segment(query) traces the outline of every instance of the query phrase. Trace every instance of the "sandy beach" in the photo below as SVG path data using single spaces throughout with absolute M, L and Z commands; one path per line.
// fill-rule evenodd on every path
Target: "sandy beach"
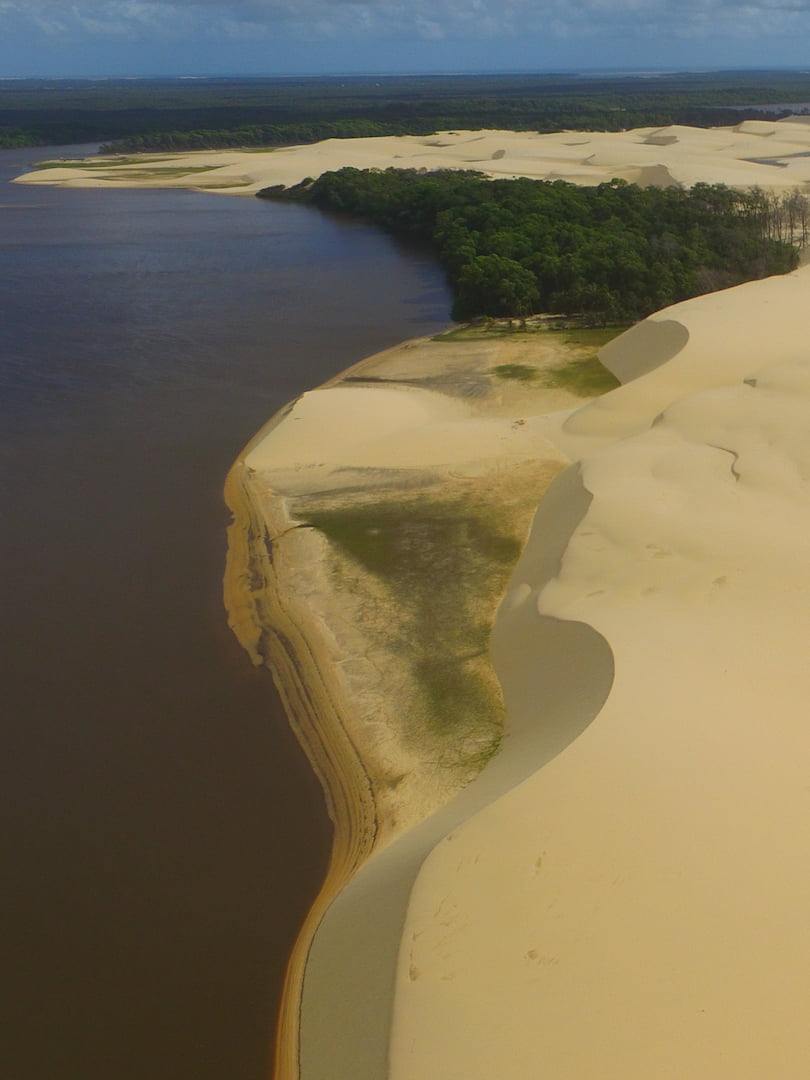
M 564 132 L 551 134 L 499 131 L 442 132 L 429 136 L 400 136 L 338 140 L 271 150 L 226 150 L 86 159 L 86 164 L 51 162 L 48 167 L 19 177 L 16 182 L 55 184 L 76 187 L 181 187 L 250 197 L 263 188 L 278 184 L 289 186 L 345 166 L 361 168 L 475 169 L 491 177 L 510 178 L 521 176 L 591 185 L 617 178 L 644 185 L 680 185 L 688 187 L 700 181 L 739 187 L 761 186 L 772 189 L 788 189 L 810 182 L 810 119 L 798 116 L 779 121 L 746 121 L 732 128 L 703 129 L 678 126 L 636 129 L 615 133 Z
M 810 869 L 801 852 L 810 814 L 810 741 L 805 722 L 810 544 L 810 369 L 804 326 L 810 268 L 673 305 L 604 345 L 599 356 L 622 385 L 584 399 L 560 373 L 592 362 L 595 346 L 548 329 L 526 334 L 464 332 L 404 345 L 358 365 L 288 406 L 257 435 L 231 471 L 226 495 L 234 512 L 225 593 L 232 627 L 254 661 L 273 667 L 292 720 L 326 789 L 337 838 L 330 875 L 291 961 L 277 1067 L 278 1080 L 449 1080 L 758 1079 L 804 1075 L 807 1053 Z M 810 180 L 810 124 L 797 119 L 723 129 L 654 128 L 616 134 L 447 133 L 427 139 L 354 140 L 269 152 L 184 155 L 136 165 L 53 168 L 21 178 L 27 183 L 188 186 L 240 195 L 345 165 L 479 168 L 488 175 L 691 184 L 700 181 L 793 188 Z

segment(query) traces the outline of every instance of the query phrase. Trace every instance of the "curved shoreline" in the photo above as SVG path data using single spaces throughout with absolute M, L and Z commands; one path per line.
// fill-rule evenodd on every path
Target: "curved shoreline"
M 224 495 L 234 520 L 228 529 L 228 546 L 224 584 L 224 598 L 231 628 L 255 665 L 264 664 L 271 672 L 292 728 L 321 784 L 334 832 L 327 874 L 300 930 L 285 976 L 278 1020 L 274 1075 L 280 1080 L 298 1077 L 300 1008 L 307 958 L 316 929 L 334 897 L 371 853 L 379 827 L 371 780 L 341 718 L 348 707 L 330 676 L 329 665 L 318 664 L 311 626 L 305 629 L 305 613 L 297 611 L 292 597 L 283 593 L 284 568 L 274 564 L 270 525 L 257 514 L 243 453 L 228 474 Z M 276 505 L 278 532 L 289 526 L 281 499 Z
M 522 539 L 537 501 L 538 484 L 545 487 L 566 461 L 520 417 L 543 402 L 553 409 L 583 400 L 567 391 L 515 384 L 486 373 L 511 358 L 552 366 L 566 356 L 584 356 L 583 347 L 564 346 L 565 335 L 545 333 L 446 343 L 416 339 L 360 361 L 274 416 L 249 443 L 227 476 L 225 499 L 235 519 L 229 529 L 224 593 L 231 628 L 255 664 L 266 664 L 272 671 L 293 728 L 323 786 L 334 827 L 334 846 L 325 882 L 303 926 L 288 967 L 276 1046 L 276 1080 L 298 1080 L 300 1073 L 300 1035 L 305 973 L 312 984 L 312 944 L 335 898 L 385 840 L 384 847 L 397 846 L 396 837 L 448 800 L 466 781 L 469 771 L 428 768 L 422 780 L 400 731 L 388 750 L 368 741 L 367 706 L 357 707 L 368 693 L 367 678 L 348 682 L 339 673 L 356 641 L 333 638 L 335 627 L 346 617 L 319 591 L 314 598 L 306 592 L 329 558 L 312 529 L 300 529 L 300 500 L 272 485 L 308 484 L 300 478 L 316 473 L 315 487 L 332 482 L 315 466 L 284 467 L 285 432 L 293 431 L 293 448 L 306 454 L 307 439 L 296 425 L 318 395 L 334 394 L 341 407 L 326 400 L 330 414 L 369 393 L 381 403 L 394 391 L 393 408 L 426 401 L 436 413 L 439 459 L 449 457 L 458 463 L 435 468 L 353 470 L 339 467 L 335 475 L 350 477 L 349 501 L 396 498 L 429 516 L 437 498 L 462 499 L 479 518 L 488 500 L 501 504 Z M 419 689 L 404 674 L 393 711 L 419 712 Z M 389 787 L 390 762 L 398 760 L 410 775 L 401 796 Z M 488 588 L 497 588 L 478 615 L 491 622 L 504 585 L 498 576 Z M 443 391 L 410 385 L 425 377 L 433 388 L 444 363 Z M 499 710 L 500 688 L 491 674 L 490 707 Z M 399 942 L 389 937 L 387 949 L 392 963 Z M 416 446 L 431 439 L 420 427 Z M 501 459 L 510 469 L 509 483 L 497 462 Z M 281 467 L 267 472 L 264 456 Z M 374 588 L 374 580 L 364 577 L 361 589 Z M 465 398 L 471 384 L 476 387 L 474 399 Z M 278 442 L 276 455 L 262 448 Z M 379 634 L 371 623 L 363 633 Z

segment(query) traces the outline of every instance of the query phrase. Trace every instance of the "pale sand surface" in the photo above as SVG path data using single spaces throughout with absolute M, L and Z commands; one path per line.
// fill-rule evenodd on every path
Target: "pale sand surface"
M 342 1080 L 449 1080 L 689 1077 L 802 1076 L 807 1055 L 810 870 L 802 851 L 810 816 L 810 743 L 804 717 L 810 672 L 805 661 L 810 591 L 810 368 L 804 330 L 810 268 L 675 305 L 632 329 L 602 350 L 607 365 L 630 382 L 586 404 L 504 381 L 493 394 L 491 369 L 511 359 L 480 342 L 432 345 L 433 354 L 397 349 L 335 385 L 304 396 L 250 447 L 242 469 L 252 498 L 273 519 L 258 490 L 281 485 L 287 507 L 377 488 L 415 502 L 449 482 L 472 483 L 470 498 L 491 507 L 516 530 L 565 462 L 576 462 L 548 488 L 496 622 L 492 648 L 509 719 L 502 749 L 466 788 L 463 754 L 450 770 L 403 734 L 402 721 L 417 699 L 394 637 L 378 641 L 368 627 L 387 623 L 397 606 L 384 594 L 362 634 L 352 636 L 374 590 L 369 575 L 352 578 L 359 607 L 327 575 L 348 570 L 323 547 L 292 550 L 288 587 L 301 590 L 297 620 L 312 651 L 314 670 L 332 670 L 337 719 L 360 766 L 346 803 L 366 797 L 366 834 L 331 879 L 293 961 L 278 1076 Z M 290 514 L 272 551 L 317 540 Z M 522 469 L 526 486 L 496 502 L 503 481 Z M 448 581 L 437 575 L 435 590 L 444 604 Z M 515 355 L 530 359 L 542 336 Z
M 380 781 L 376 794 L 378 829 L 393 834 L 422 817 L 469 778 L 458 728 L 436 741 L 434 760 L 426 752 L 429 734 L 418 728 L 411 732 L 397 709 L 415 711 L 413 674 L 407 669 L 419 620 L 391 635 L 392 610 L 408 601 L 308 523 L 316 514 L 352 511 L 371 515 L 361 526 L 371 536 L 387 527 L 385 517 L 375 524 L 374 507 L 397 508 L 404 518 L 423 522 L 421 532 L 405 539 L 430 553 L 429 521 L 437 515 L 469 518 L 472 528 L 495 520 L 502 535 L 512 540 L 503 575 L 507 574 L 526 536 L 538 494 L 569 461 L 539 430 L 550 418 L 580 405 L 584 399 L 568 389 L 546 385 L 548 371 L 556 365 L 593 353 L 593 347 L 567 345 L 565 332 L 539 332 L 487 338 L 478 333 L 461 340 L 409 342 L 356 365 L 324 387 L 303 394 L 268 425 L 251 443 L 233 471 L 263 520 L 276 581 L 283 577 L 287 598 L 318 644 L 309 647 L 335 671 L 353 715 L 345 719 L 368 773 Z M 483 608 L 459 610 L 458 616 L 491 622 L 507 577 L 484 581 L 493 566 L 464 563 L 464 552 L 456 569 L 472 575 L 483 595 L 476 601 L 471 586 L 456 594 L 442 578 L 449 569 L 429 562 L 404 582 L 413 599 L 425 574 L 431 592 L 444 587 L 447 601 Z M 494 683 L 483 704 L 488 720 L 483 736 L 472 724 L 468 736 L 475 751 L 491 729 L 489 714 L 499 708 L 500 691 Z M 522 364 L 537 375 L 528 383 L 500 377 L 495 369 L 504 364 Z M 258 651 L 261 631 L 247 618 L 239 631 L 244 643 Z M 469 653 L 469 635 L 463 633 L 459 647 Z
M 583 399 L 566 389 L 545 385 L 554 366 L 592 354 L 593 346 L 567 345 L 565 331 L 487 337 L 475 332 L 460 339 L 410 342 L 361 363 L 323 388 L 304 394 L 253 440 L 229 477 L 228 497 L 235 514 L 226 584 L 232 625 L 256 661 L 272 664 L 294 724 L 322 780 L 337 829 L 332 870 L 291 963 L 279 1048 L 278 1077 L 298 1075 L 296 1032 L 302 991 L 301 1076 L 381 1075 L 385 1068 L 393 975 L 407 892 L 422 858 L 459 818 L 459 808 L 414 828 L 474 777 L 500 737 L 503 701 L 486 653 L 486 640 L 510 570 L 527 533 L 539 496 L 569 460 L 537 429 L 545 416 L 578 407 Z M 421 561 L 399 591 L 396 573 L 379 578 L 306 523 L 316 511 L 367 508 L 371 514 L 392 504 L 420 530 L 404 538 L 423 550 Z M 439 682 L 460 677 L 475 687 L 443 729 L 425 684 L 424 667 L 431 658 Z M 512 543 L 502 560 L 477 547 L 476 530 L 493 528 Z M 372 861 L 371 882 L 360 876 L 326 912 L 336 893 L 374 850 L 392 854 Z M 430 526 L 448 517 L 459 519 L 449 564 L 445 531 L 431 547 Z M 504 378 L 495 371 L 502 364 L 521 364 L 537 373 L 528 383 Z
M 15 182 L 83 187 L 183 187 L 246 196 L 272 184 L 293 185 L 308 177 L 347 166 L 362 168 L 471 168 L 493 177 L 529 177 L 595 185 L 615 177 L 642 184 L 690 186 L 698 181 L 720 182 L 737 187 L 792 188 L 810 181 L 810 124 L 805 117 L 771 122 L 744 122 L 732 128 L 699 129 L 680 126 L 638 129 L 616 133 L 565 132 L 549 134 L 490 130 L 449 132 L 428 136 L 398 136 L 324 141 L 316 144 L 269 150 L 230 150 L 135 156 L 122 161 L 88 159 L 87 168 L 55 167 L 26 174 Z
M 442 404 L 422 385 L 339 384 L 303 397 L 246 455 L 253 483 L 279 463 L 282 483 L 322 488 L 334 432 L 340 439 L 352 490 L 367 452 L 372 485 L 394 479 L 376 465 L 386 424 L 396 446 L 418 429 L 418 469 L 453 470 L 457 446 L 445 438 L 448 424 L 504 421 L 503 470 L 490 458 L 472 459 L 464 477 L 506 476 L 529 448 L 551 466 L 545 477 L 529 477 L 536 499 L 565 459 L 575 462 L 547 491 L 497 619 L 492 649 L 507 708 L 508 732 L 498 756 L 457 795 L 414 754 L 399 807 L 377 788 L 376 812 L 400 820 L 353 862 L 353 877 L 323 900 L 294 961 L 282 1078 L 368 1080 L 589 1078 L 754 1078 L 803 1076 L 807 1056 L 810 866 L 802 856 L 810 815 L 810 744 L 803 707 L 810 688 L 805 643 L 810 633 L 810 359 L 804 355 L 804 304 L 810 293 L 810 268 L 676 305 L 621 336 L 603 350 L 610 366 L 636 378 L 602 398 L 582 405 L 556 398 L 556 410 L 531 413 L 531 397 L 511 402 L 453 394 Z M 368 416 L 370 393 L 380 393 L 380 423 L 351 435 L 325 408 L 327 394 Z M 407 761 L 407 746 L 395 743 L 360 746 L 373 790 L 376 763 Z M 351 646 L 323 595 L 308 596 L 338 651 Z M 407 351 L 394 350 L 366 374 L 408 377 Z M 473 375 L 503 361 L 476 346 Z M 388 653 L 381 701 L 397 682 Z M 435 360 L 416 353 L 415 370 L 433 371 Z M 341 719 L 351 727 L 359 716 L 351 707 Z M 357 701 L 357 687 L 344 686 L 347 701 Z M 460 358 L 445 363 L 461 376 Z
M 806 720 L 810 678 L 805 649 L 810 630 L 810 361 L 803 333 L 810 274 L 802 272 L 677 305 L 652 320 L 678 320 L 690 333 L 679 355 L 568 419 L 602 446 L 581 461 L 581 483 L 591 497 L 551 579 L 537 572 L 546 554 L 545 522 L 539 518 L 498 617 L 493 648 L 513 734 L 501 756 L 525 767 L 521 732 L 549 722 L 544 699 L 550 674 L 541 629 L 547 618 L 590 627 L 609 647 L 616 673 L 606 701 L 588 727 L 571 723 L 568 745 L 542 768 L 451 831 L 423 863 L 409 899 L 397 974 L 390 1075 L 393 1080 L 515 1078 L 754 1078 L 803 1076 L 808 1054 L 807 1013 L 810 996 L 810 862 L 804 857 L 810 816 L 810 740 Z M 593 681 L 592 653 L 586 646 L 573 661 L 572 686 Z M 625 347 L 632 354 L 642 337 L 638 327 L 606 348 L 619 366 Z

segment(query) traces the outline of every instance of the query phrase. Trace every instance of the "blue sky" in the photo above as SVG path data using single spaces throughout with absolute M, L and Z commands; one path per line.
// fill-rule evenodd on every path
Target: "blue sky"
M 29 75 L 272 74 L 359 72 L 562 70 L 603 68 L 810 67 L 810 0 L 533 0 L 180 0 L 0 0 L 0 77 Z

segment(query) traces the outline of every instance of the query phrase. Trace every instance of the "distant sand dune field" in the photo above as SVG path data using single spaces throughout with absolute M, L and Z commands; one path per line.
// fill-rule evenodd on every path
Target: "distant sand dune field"
M 90 158 L 86 168 L 53 166 L 24 176 L 16 182 L 86 186 L 187 187 L 245 196 L 274 184 L 290 185 L 345 166 L 364 168 L 473 168 L 492 177 L 528 177 L 565 180 L 579 184 L 599 184 L 615 177 L 647 185 L 690 185 L 702 181 L 742 187 L 792 188 L 810 181 L 810 123 L 807 118 L 795 117 L 773 122 L 747 121 L 732 128 L 701 129 L 678 126 L 639 129 L 616 133 L 563 132 L 551 134 L 499 131 L 445 132 L 432 136 L 408 136 L 331 140 L 315 144 L 263 151 L 226 150 L 160 155 L 161 161 L 150 155 L 148 170 L 141 164 L 100 163 Z

